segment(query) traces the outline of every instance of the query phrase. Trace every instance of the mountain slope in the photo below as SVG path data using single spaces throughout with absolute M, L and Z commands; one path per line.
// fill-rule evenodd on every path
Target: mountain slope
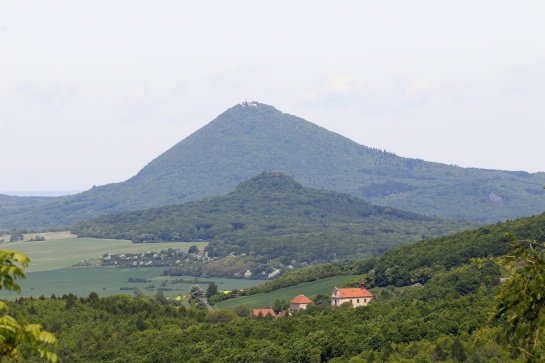
M 450 235 L 420 241 L 416 243 L 389 250 L 374 259 L 362 261 L 357 269 L 360 272 L 374 271 L 374 283 L 378 286 L 386 286 L 390 285 L 403 286 L 418 282 L 424 283 L 432 276 L 470 263 L 470 259 L 504 255 L 510 251 L 510 239 L 506 237 L 507 232 L 514 234 L 518 240 L 535 240 L 541 242 L 545 241 L 545 213 L 515 220 L 486 226 Z
M 426 236 L 430 237 L 450 233 L 471 227 L 468 223 L 421 215 L 390 208 L 372 205 L 358 198 L 345 194 L 304 187 L 285 174 L 268 172 L 261 174 L 240 184 L 234 191 L 224 196 L 158 208 L 104 216 L 77 224 L 72 231 L 79 236 L 91 237 L 131 239 L 136 242 L 179 241 L 193 241 L 206 240 L 211 241 L 207 249 L 208 255 L 224 257 L 230 254 L 248 256 L 257 261 L 269 261 L 275 259 L 285 265 L 292 264 L 292 260 L 308 263 L 369 257 L 378 254 L 390 247 L 419 240 Z
M 431 215 L 439 215 L 452 218 L 467 218 L 484 222 L 492 222 L 539 213 L 545 210 L 545 198 L 535 198 L 545 192 L 539 187 L 545 183 L 545 173 L 534 173 L 471 169 L 399 157 L 393 154 L 366 147 L 295 116 L 283 113 L 270 106 L 253 102 L 237 105 L 229 109 L 208 124 L 174 146 L 148 164 L 136 175 L 125 182 L 98 187 L 76 195 L 50 199 L 25 206 L 12 205 L 0 207 L 0 227 L 37 227 L 73 224 L 84 219 L 104 214 L 167 205 L 225 194 L 233 189 L 241 182 L 263 171 L 278 171 L 288 174 L 305 186 L 348 193 L 375 203 Z
M 365 275 L 366 285 L 370 287 L 407 286 L 417 283 L 429 285 L 430 280 L 444 292 L 454 289 L 463 294 L 477 291 L 483 283 L 488 282 L 482 279 L 484 273 L 488 279 L 494 274 L 499 276 L 500 270 L 498 266 L 492 263 L 481 266 L 471 262 L 471 258 L 483 258 L 500 256 L 512 251 L 511 241 L 505 234 L 510 232 L 519 240 L 535 240 L 539 242 L 545 242 L 545 212 L 538 215 L 520 218 L 512 221 L 493 224 L 449 235 L 426 239 L 392 248 L 373 258 L 359 261 L 353 261 L 342 264 L 323 264 L 302 269 L 290 271 L 270 282 L 245 289 L 247 295 L 258 294 L 342 274 L 359 275 L 357 279 L 353 280 L 351 286 L 359 286 L 362 274 Z M 435 299 L 440 296 L 431 294 Z M 470 284 L 472 292 L 467 289 Z

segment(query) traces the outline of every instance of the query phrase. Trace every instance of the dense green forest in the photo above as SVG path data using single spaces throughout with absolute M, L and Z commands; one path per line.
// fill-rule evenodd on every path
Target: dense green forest
M 545 241 L 545 213 L 538 215 L 519 219 L 512 221 L 487 226 L 472 230 L 461 232 L 451 236 L 445 236 L 422 241 L 396 249 L 390 250 L 375 258 L 355 263 L 357 272 L 373 272 L 368 276 L 378 286 L 386 286 L 390 285 L 403 286 L 416 282 L 425 283 L 436 271 L 447 271 L 451 269 L 468 263 L 470 258 L 479 258 L 503 255 L 510 251 L 510 240 L 505 233 L 513 233 L 518 239 L 534 239 L 540 241 Z
M 258 103 L 244 104 L 231 107 L 211 122 L 169 149 L 148 164 L 133 177 L 123 182 L 94 187 L 77 195 L 49 198 L 0 197 L 0 229 L 70 226 L 82 220 L 101 215 L 168 205 L 227 194 L 242 182 L 264 171 L 278 171 L 288 174 L 304 186 L 347 193 L 372 203 L 429 215 L 468 219 L 489 223 L 540 213 L 545 209 L 545 192 L 539 187 L 545 184 L 545 173 L 473 169 L 400 157 L 389 152 L 366 147 L 295 116 L 283 113 L 270 106 Z
M 527 357 L 504 344 L 505 318 L 491 319 L 496 307 L 495 297 L 502 288 L 502 279 L 508 273 L 492 261 L 470 262 L 470 258 L 500 256 L 512 250 L 512 242 L 504 233 L 511 232 L 521 239 L 545 240 L 545 214 L 541 214 L 394 248 L 372 259 L 317 266 L 290 272 L 259 287 L 246 289 L 243 294 L 258 294 L 315 279 L 357 272 L 365 276 L 367 285 L 376 296 L 368 307 L 331 309 L 328 296 L 321 295 L 309 296 L 315 301 L 307 310 L 293 313 L 277 319 L 251 317 L 247 308 L 239 306 L 232 311 L 219 310 L 207 311 L 200 302 L 192 297 L 188 306 L 166 299 L 159 291 L 153 300 L 138 294 L 133 296 L 123 295 L 101 298 L 95 292 L 84 298 L 71 295 L 18 299 L 8 303 L 10 314 L 25 316 L 27 320 L 40 322 L 44 329 L 55 334 L 59 342 L 55 350 L 63 362 L 167 362 L 178 361 L 201 362 L 525 362 Z M 216 290 L 207 295 L 212 303 L 222 294 Z M 357 284 L 360 278 L 352 280 L 347 277 L 346 286 Z M 25 361 L 34 362 L 37 357 L 29 355 Z
M 376 257 L 363 260 L 331 264 L 324 264 L 287 272 L 283 275 L 269 282 L 245 290 L 245 294 L 252 294 L 265 293 L 286 287 L 337 275 L 359 274 L 365 276 L 367 287 L 408 286 L 418 283 L 425 284 L 434 276 L 445 274 L 454 269 L 468 266 L 471 258 L 484 258 L 504 255 L 511 250 L 510 240 L 505 233 L 512 233 L 520 239 L 535 239 L 539 241 L 545 241 L 545 213 L 542 214 L 487 226 L 450 235 L 433 238 L 393 248 Z M 464 285 L 480 286 L 481 277 L 479 273 L 474 271 L 472 266 L 473 273 L 468 275 L 461 281 L 453 281 L 462 290 L 466 289 Z M 352 281 L 352 286 L 358 286 L 359 279 Z
M 434 361 L 507 362 L 517 357 L 499 345 L 499 327 L 486 325 L 496 287 L 493 282 L 499 271 L 492 266 L 480 274 L 483 278 L 476 290 L 461 295 L 448 281 L 457 279 L 457 273 L 468 275 L 480 270 L 476 269 L 472 271 L 455 271 L 429 282 L 425 288 L 403 289 L 387 288 L 377 295 L 376 301 L 367 307 L 330 309 L 328 296 L 312 296 L 316 303 L 306 311 L 275 319 L 246 317 L 247 309 L 235 309 L 242 317 L 232 312 L 220 310 L 209 312 L 195 307 L 177 306 L 158 298 L 154 300 L 124 295 L 100 298 L 95 293 L 85 298 L 78 298 L 72 295 L 48 298 L 22 298 L 9 304 L 12 314 L 23 314 L 29 320 L 42 322 L 45 329 L 55 334 L 59 341 L 57 352 L 63 362 L 170 362 L 175 361 L 198 362 L 426 362 Z M 29 357 L 26 361 L 35 362 L 35 357 Z
M 425 216 L 392 208 L 372 205 L 358 198 L 345 194 L 304 187 L 283 173 L 263 173 L 241 184 L 232 192 L 225 196 L 154 209 L 110 215 L 82 222 L 72 228 L 72 232 L 82 237 L 130 239 L 134 242 L 185 241 L 211 241 L 205 250 L 210 257 L 235 257 L 253 264 L 241 266 L 260 274 L 264 270 L 257 267 L 265 264 L 272 269 L 277 268 L 286 270 L 287 266 L 300 267 L 304 264 L 362 259 L 375 256 L 392 247 L 417 241 L 423 238 L 447 234 L 472 227 L 476 223 Z M 210 265 L 204 273 L 216 277 L 218 273 Z

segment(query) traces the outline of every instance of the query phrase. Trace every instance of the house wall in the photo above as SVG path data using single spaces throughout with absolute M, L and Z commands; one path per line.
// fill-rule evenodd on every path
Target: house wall
M 308 304 L 303 304 L 291 303 L 290 305 L 290 309 L 293 310 L 306 309 Z
M 336 306 L 337 307 L 341 305 L 346 302 L 350 302 L 351 303 L 353 307 L 364 306 L 365 306 L 370 302 L 372 298 L 368 297 L 364 298 L 363 297 L 357 298 L 348 298 L 332 297 L 331 301 L 331 305 L 335 307 Z

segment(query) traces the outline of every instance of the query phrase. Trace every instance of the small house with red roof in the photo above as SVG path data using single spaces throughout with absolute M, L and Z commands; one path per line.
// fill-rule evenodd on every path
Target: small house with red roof
M 359 288 L 340 288 L 335 287 L 332 292 L 331 299 L 331 305 L 334 307 L 338 307 L 342 304 L 346 302 L 350 302 L 353 307 L 365 306 L 373 299 L 373 294 L 367 290 L 364 286 L 364 280 L 363 277 Z
M 310 304 L 314 302 L 302 294 L 297 295 L 294 299 L 290 301 L 290 310 L 295 310 L 306 309 L 309 303 Z
M 271 317 L 276 317 L 276 314 L 272 308 L 269 308 L 265 309 L 253 309 L 252 311 L 252 315 L 256 317 L 265 317 L 269 315 L 273 316 Z

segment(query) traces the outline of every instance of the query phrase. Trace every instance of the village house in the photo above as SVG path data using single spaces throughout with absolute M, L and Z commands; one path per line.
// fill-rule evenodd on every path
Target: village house
M 361 283 L 359 288 L 340 288 L 335 287 L 332 292 L 331 299 L 331 305 L 334 307 L 338 307 L 342 304 L 349 301 L 352 305 L 352 307 L 365 306 L 372 300 L 373 294 L 367 290 L 364 286 L 364 280 L 362 277 Z
M 290 301 L 290 310 L 292 310 L 296 311 L 302 309 L 306 309 L 309 303 L 310 304 L 314 302 L 302 294 L 297 295 L 294 299 Z
M 264 309 L 253 309 L 252 312 L 252 316 L 257 317 L 266 317 L 270 315 L 271 317 L 278 318 L 286 315 L 289 312 L 286 310 L 282 311 L 277 314 L 276 314 L 272 308 L 268 308 Z
M 272 317 L 276 317 L 276 314 L 272 308 L 268 308 L 266 309 L 253 309 L 252 311 L 252 315 L 256 317 L 260 317 L 258 316 L 265 317 L 271 315 Z

